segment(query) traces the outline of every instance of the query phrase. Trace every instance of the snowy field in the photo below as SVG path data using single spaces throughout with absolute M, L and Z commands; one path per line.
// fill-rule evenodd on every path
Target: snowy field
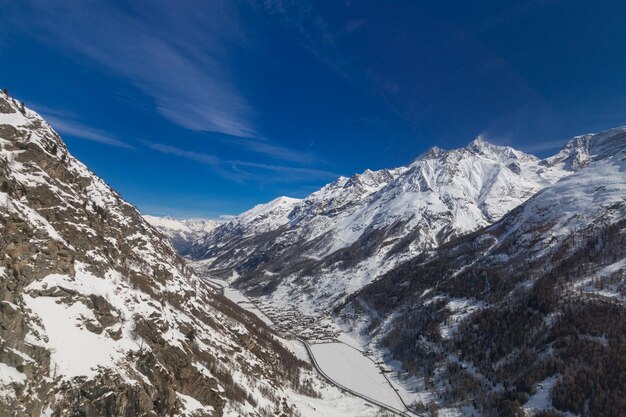
M 328 376 L 346 387 L 390 406 L 403 410 L 404 407 L 396 393 L 387 382 L 377 365 L 369 358 L 365 356 L 359 351 L 343 343 L 321 343 L 310 346 L 320 367 Z
M 229 283 L 226 281 L 212 278 L 207 280 L 214 287 L 219 289 L 223 289 L 223 293 L 225 297 L 234 302 L 238 304 L 243 308 L 259 317 L 264 323 L 271 326 L 273 323 L 266 315 L 253 304 L 252 304 L 248 298 L 239 291 L 234 289 L 230 288 Z
M 318 364 L 326 374 L 337 382 L 353 390 L 387 405 L 403 411 L 404 407 L 398 396 L 381 373 L 375 362 L 356 349 L 343 343 L 322 343 L 311 345 L 311 349 Z M 317 415 L 321 412 L 325 416 L 364 416 L 377 414 L 379 409 L 347 394 L 343 394 L 335 388 L 330 386 L 323 388 L 319 387 L 323 393 L 323 399 L 314 399 L 294 394 L 292 399 L 298 399 L 297 403 L 304 416 Z M 253 312 L 269 325 L 275 325 L 272 321 L 244 295 L 237 290 L 230 287 L 228 281 L 212 278 L 206 280 L 217 288 L 223 289 L 226 297 L 249 311 Z M 301 359 L 308 361 L 308 356 L 305 349 L 300 343 L 284 340 L 290 349 Z
M 313 398 L 290 392 L 290 400 L 294 402 L 303 417 L 375 417 L 381 415 L 379 408 L 329 385 L 321 385 L 317 382 L 314 389 L 322 394 L 322 398 Z M 353 376 L 357 379 L 362 379 L 362 375 L 366 376 L 370 382 L 360 385 L 350 381 L 345 377 L 336 381 L 354 390 L 391 406 L 403 409 L 402 405 L 390 386 L 386 382 L 381 374 L 377 374 L 377 368 L 374 362 L 365 357 L 355 349 L 341 343 L 332 343 L 349 349 L 350 353 L 340 348 L 337 352 L 340 355 L 351 355 L 355 356 L 350 362 L 354 367 L 348 366 L 346 376 Z M 215 287 L 224 290 L 225 297 L 257 315 L 270 326 L 274 323 L 244 295 L 239 291 L 230 287 L 227 281 L 212 278 L 207 281 Z M 300 359 L 309 362 L 309 358 L 305 348 L 301 343 L 293 340 L 283 340 L 286 346 Z M 322 364 L 331 362 L 332 353 L 327 353 L 324 358 L 318 358 L 315 353 L 316 360 L 329 376 L 334 377 Z M 362 385 L 368 387 L 364 392 L 358 389 Z M 238 415 L 236 411 L 232 413 L 227 413 L 228 417 Z M 338 362 L 346 362 L 339 356 Z M 389 397 L 391 401 L 385 399 Z M 361 358 L 356 357 L 358 354 Z

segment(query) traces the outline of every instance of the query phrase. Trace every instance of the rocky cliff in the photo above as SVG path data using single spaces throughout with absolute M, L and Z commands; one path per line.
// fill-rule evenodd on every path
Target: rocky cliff
M 260 320 L 248 314 L 194 276 L 164 237 L 141 217 L 138 211 L 71 155 L 60 137 L 41 117 L 4 93 L 0 93 L 0 416 L 195 416 L 297 414 L 287 397 L 289 392 L 305 391 L 301 370 L 304 365 L 283 347 Z

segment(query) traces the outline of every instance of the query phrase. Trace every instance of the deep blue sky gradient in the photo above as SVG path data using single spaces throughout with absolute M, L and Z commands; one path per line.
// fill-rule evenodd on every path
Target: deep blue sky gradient
M 0 0 L 0 85 L 44 115 L 62 135 L 73 153 L 145 213 L 183 217 L 235 214 L 280 195 L 302 197 L 340 175 L 407 164 L 430 146 L 460 148 L 479 135 L 492 142 L 509 145 L 543 156 L 554 152 L 573 135 L 626 125 L 626 1 L 543 0 L 529 1 L 309 1 L 301 0 L 235 1 L 14 1 Z

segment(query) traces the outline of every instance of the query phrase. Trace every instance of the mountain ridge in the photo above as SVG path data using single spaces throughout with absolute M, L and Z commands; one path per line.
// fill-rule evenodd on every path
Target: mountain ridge
M 67 417 L 72 416 L 133 415 L 183 416 L 268 415 L 279 409 L 284 415 L 295 415 L 308 403 L 299 399 L 318 397 L 317 389 L 328 389 L 304 361 L 297 359 L 260 319 L 221 295 L 215 288 L 197 277 L 156 228 L 147 223 L 137 210 L 69 153 L 60 136 L 40 116 L 0 91 L 0 411 L 1 415 Z M 307 405 L 310 416 L 320 414 Z
M 626 349 L 626 197 L 626 128 L 617 128 L 597 134 L 578 137 L 568 144 L 568 155 L 557 154 L 559 163 L 581 162 L 576 172 L 543 189 L 492 225 L 444 244 L 396 266 L 351 296 L 335 312 L 347 328 L 370 341 L 370 346 L 388 352 L 388 362 L 399 361 L 410 377 L 431 381 L 439 406 L 444 407 L 459 400 L 478 405 L 485 415 L 517 415 L 558 410 L 578 415 L 619 416 L 626 405 L 620 380 L 626 369 L 622 354 Z
M 292 199 L 274 215 L 271 204 L 255 206 L 255 211 L 264 210 L 264 226 L 255 232 L 255 220 L 247 212 L 220 226 L 196 243 L 190 253 L 200 271 L 238 279 L 235 283 L 253 294 L 284 300 L 297 300 L 305 309 L 330 308 L 351 292 L 356 290 L 396 263 L 439 245 L 450 239 L 491 224 L 541 189 L 578 169 L 578 165 L 569 164 L 564 160 L 583 145 L 564 148 L 560 155 L 543 160 L 507 146 L 493 145 L 478 137 L 465 147 L 452 150 L 431 148 L 405 167 L 375 171 L 368 170 L 350 177 L 341 177 L 303 199 Z M 316 288 L 331 288 L 330 297 Z M 298 296 L 297 291 L 310 294 L 306 296 Z

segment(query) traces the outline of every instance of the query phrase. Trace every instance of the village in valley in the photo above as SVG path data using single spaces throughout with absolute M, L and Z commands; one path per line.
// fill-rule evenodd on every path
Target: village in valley
M 256 305 L 274 324 L 275 329 L 279 332 L 287 335 L 291 334 L 304 339 L 312 343 L 320 343 L 337 341 L 340 331 L 328 316 L 317 317 L 305 315 L 292 305 L 284 308 L 278 307 L 268 302 L 255 300 Z

